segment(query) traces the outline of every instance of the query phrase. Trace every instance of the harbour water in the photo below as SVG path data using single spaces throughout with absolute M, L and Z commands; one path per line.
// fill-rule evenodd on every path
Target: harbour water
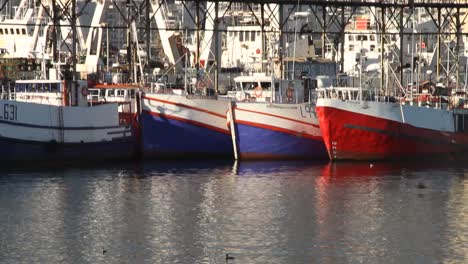
M 69 167 L 1 168 L 0 177 L 0 263 L 339 263 L 468 263 L 468 165 L 459 164 L 409 163 L 340 163 L 290 161 L 286 162 L 180 161 L 146 161 L 137 163 L 90 165 L 85 164 Z M 226 254 L 234 258 L 226 261 Z

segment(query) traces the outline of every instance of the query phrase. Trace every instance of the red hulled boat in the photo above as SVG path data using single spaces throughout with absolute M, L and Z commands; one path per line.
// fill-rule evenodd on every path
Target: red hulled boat
M 457 158 L 468 150 L 468 110 L 464 100 L 464 95 L 454 94 L 450 96 L 435 96 L 428 93 L 414 95 L 409 99 L 404 97 L 400 99 L 372 96 L 372 100 L 361 99 L 369 96 L 359 95 L 362 91 L 358 88 L 333 88 L 323 90 L 317 102 L 316 109 L 322 133 L 329 156 L 331 160 L 367 160 L 400 159 Z

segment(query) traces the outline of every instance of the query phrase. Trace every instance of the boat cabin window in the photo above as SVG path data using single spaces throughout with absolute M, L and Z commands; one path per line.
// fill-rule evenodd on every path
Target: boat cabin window
M 370 35 L 370 39 L 371 41 L 375 41 L 375 36 L 374 35 Z
M 117 89 L 119 90 L 116 90 L 116 96 L 121 97 L 125 97 L 125 90 L 121 89 Z
M 19 35 L 20 35 L 20 31 L 19 28 L 16 28 L 16 34 Z
M 92 96 L 99 96 L 100 92 L 99 89 L 88 89 L 89 91 L 89 95 Z
M 61 88 L 61 87 L 60 83 L 16 83 L 15 88 L 17 92 L 60 92 Z
M 23 28 L 22 30 L 22 34 L 25 35 L 26 35 L 26 29 Z
M 236 90 L 239 91 L 249 91 L 253 90 L 260 85 L 260 88 L 261 86 L 263 90 L 270 90 L 271 86 L 271 82 L 260 82 L 260 84 L 257 82 L 238 82 L 240 83 L 236 83 Z
M 254 88 L 258 85 L 257 84 L 256 82 L 245 82 L 243 83 L 242 84 L 243 90 L 251 90 L 256 89 Z
M 10 28 L 10 34 L 13 35 L 14 35 L 14 29 L 12 28 Z
M 107 89 L 107 97 L 114 97 L 115 95 L 115 90 L 113 89 Z
M 1 35 L 5 34 L 3 32 L 3 30 L 4 29 L 0 28 L 0 35 Z
M 349 35 L 348 38 L 349 41 L 354 41 L 354 36 L 353 35 Z
M 130 92 L 130 96 L 131 98 L 135 98 L 136 91 L 133 89 L 131 89 Z
M 358 35 L 357 38 L 358 41 L 367 41 L 368 39 L 367 35 Z
M 251 34 L 251 41 L 254 42 L 255 40 L 255 31 L 252 31 Z
M 261 82 L 260 85 L 261 86 L 263 90 L 270 90 L 271 86 L 271 82 Z

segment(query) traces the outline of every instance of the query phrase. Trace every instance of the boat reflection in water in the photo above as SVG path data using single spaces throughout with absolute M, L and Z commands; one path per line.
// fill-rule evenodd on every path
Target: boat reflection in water
M 468 229 L 466 218 L 460 214 L 460 206 L 466 210 L 462 197 L 466 197 L 459 183 L 467 173 L 464 166 L 432 163 L 386 162 L 333 162 L 324 166 L 320 177 L 316 178 L 316 194 L 314 203 L 317 241 L 337 241 L 334 246 L 327 245 L 322 248 L 321 254 L 323 263 L 348 262 L 364 262 L 368 263 L 387 262 L 403 263 L 409 261 L 419 263 L 429 262 L 435 259 L 441 262 L 455 258 L 466 259 L 468 252 L 463 245 L 467 236 L 460 236 L 460 232 L 465 234 Z M 337 260 L 336 256 L 337 250 L 343 253 Z
M 363 177 L 372 177 L 388 175 L 395 172 L 399 173 L 404 167 L 404 163 L 393 163 L 379 162 L 375 163 L 371 162 L 345 162 L 329 162 L 323 169 L 322 173 L 322 177 L 326 178 L 330 178 Z
M 235 257 L 234 263 L 465 263 L 468 256 L 466 231 L 468 227 L 466 212 L 468 167 L 462 164 L 453 166 L 405 163 L 317 163 L 301 161 L 261 161 L 243 162 L 199 160 L 195 161 L 157 161 L 89 167 L 65 167 L 51 170 L 12 169 L 0 171 L 0 208 L 0 238 L 1 244 L 0 259 L 21 260 L 16 262 L 36 263 L 38 259 L 45 263 L 175 263 L 225 263 L 225 254 Z
M 292 176 L 315 175 L 319 175 L 321 168 L 327 164 L 328 164 L 328 161 L 318 160 L 319 161 L 297 160 L 250 160 L 246 161 L 235 161 L 233 167 L 233 173 L 240 176 L 264 176 L 268 175 L 277 176 Z

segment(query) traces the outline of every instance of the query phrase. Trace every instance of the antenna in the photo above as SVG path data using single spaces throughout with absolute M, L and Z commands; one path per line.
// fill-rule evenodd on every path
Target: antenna
M 414 75 L 414 22 L 415 22 L 413 17 L 411 17 L 411 74 L 410 94 L 411 101 L 412 103 L 413 95 Z

